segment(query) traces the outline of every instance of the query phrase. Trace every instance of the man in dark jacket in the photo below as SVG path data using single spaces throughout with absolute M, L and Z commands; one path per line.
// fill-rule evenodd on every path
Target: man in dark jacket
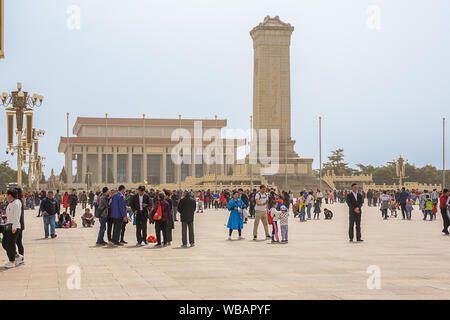
M 76 193 L 76 189 L 74 189 L 73 188 L 71 196 L 70 194 L 68 198 L 68 203 L 70 207 L 70 215 L 72 215 L 72 217 L 76 217 L 75 216 L 76 207 L 78 202 L 78 197 Z
M 349 241 L 352 242 L 354 234 L 354 225 L 356 225 L 356 237 L 358 242 L 362 242 L 361 235 L 361 208 L 364 202 L 362 195 L 358 191 L 357 184 L 353 182 L 352 187 L 352 191 L 348 193 L 346 201 L 349 208 Z
M 182 248 L 187 248 L 187 230 L 189 227 L 189 242 L 191 247 L 195 246 L 194 245 L 194 215 L 196 208 L 196 202 L 190 195 L 190 191 L 186 190 L 183 197 L 180 201 L 177 209 L 180 213 L 182 225 Z
M 102 191 L 102 193 L 100 197 L 99 202 L 96 213 L 100 223 L 100 227 L 97 240 L 96 245 L 105 245 L 108 243 L 104 241 L 104 234 L 106 229 L 106 225 L 108 216 L 109 204 L 109 199 L 108 188 L 104 187 Z
M 40 207 L 43 217 L 45 236 L 46 240 L 49 236 L 49 232 L 48 228 L 50 225 L 50 232 L 51 238 L 55 238 L 57 236 L 55 230 L 56 214 L 59 214 L 59 207 L 54 197 L 53 191 L 48 191 L 47 196 L 41 203 Z
M 399 193 L 398 197 L 398 201 L 401 207 L 402 214 L 402 218 L 403 220 L 406 219 L 407 212 L 406 211 L 406 202 L 410 195 L 409 192 L 405 191 L 405 187 L 402 187 L 402 191 Z
M 147 228 L 148 210 L 151 206 L 150 205 L 150 198 L 145 192 L 145 187 L 140 185 L 137 189 L 137 193 L 130 199 L 130 205 L 131 209 L 134 213 L 136 218 L 136 230 L 137 246 L 141 246 L 143 241 L 146 245 L 148 244 L 147 239 Z

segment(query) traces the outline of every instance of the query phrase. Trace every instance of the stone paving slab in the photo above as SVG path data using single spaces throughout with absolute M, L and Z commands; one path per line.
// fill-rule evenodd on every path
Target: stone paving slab
M 121 248 L 96 247 L 95 243 L 99 226 L 89 229 L 81 228 L 65 230 L 57 229 L 58 238 L 43 240 L 42 218 L 36 218 L 36 211 L 26 210 L 26 229 L 24 235 L 26 265 L 8 270 L 0 268 L 0 287 L 9 289 L 0 291 L 0 299 L 211 299 L 450 299 L 450 275 L 448 271 L 450 260 L 450 237 L 441 235 L 442 223 L 438 214 L 438 221 L 422 221 L 420 212 L 415 208 L 411 222 L 396 218 L 383 221 L 379 209 L 364 207 L 362 225 L 364 243 L 349 243 L 347 238 L 348 210 L 345 204 L 323 205 L 332 210 L 335 216 L 332 221 L 318 220 L 301 223 L 291 215 L 289 225 L 289 244 L 271 244 L 263 240 L 263 227 L 259 228 L 259 241 L 252 241 L 253 220 L 244 226 L 243 235 L 246 239 L 241 241 L 227 241 L 226 225 L 229 214 L 224 210 L 211 209 L 196 215 L 195 229 L 196 235 L 196 247 L 188 249 L 178 249 L 180 242 L 180 223 L 176 222 L 176 228 L 173 233 L 173 246 L 155 250 L 148 246 L 135 248 L 135 227 L 128 224 L 125 239 L 129 244 Z M 367 289 L 367 268 L 372 265 L 379 266 L 381 274 L 381 290 L 371 290 Z M 68 266 L 77 266 L 80 271 L 80 289 L 68 289 Z M 77 222 L 80 227 L 81 207 L 77 212 Z M 152 224 L 149 228 L 149 234 L 154 234 L 154 228 Z M 6 262 L 6 255 L 3 250 L 2 260 Z M 236 231 L 232 238 L 238 238 Z

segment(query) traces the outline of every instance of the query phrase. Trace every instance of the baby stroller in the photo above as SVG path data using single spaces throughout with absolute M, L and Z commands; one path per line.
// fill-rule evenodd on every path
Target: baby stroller
M 393 201 L 392 201 L 390 205 L 390 217 L 394 217 L 397 218 L 398 203 L 397 203 Z

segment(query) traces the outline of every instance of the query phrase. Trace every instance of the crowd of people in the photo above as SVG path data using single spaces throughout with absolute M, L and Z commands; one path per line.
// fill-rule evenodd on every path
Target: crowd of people
M 9 268 L 24 264 L 24 250 L 22 242 L 22 235 L 25 228 L 23 211 L 27 208 L 38 208 L 38 217 L 42 216 L 44 229 L 44 238 L 57 238 L 56 229 L 61 228 L 67 229 L 77 227 L 76 218 L 77 206 L 81 204 L 82 213 L 81 218 L 83 228 L 92 228 L 98 219 L 99 227 L 96 246 L 122 246 L 127 243 L 124 237 L 129 222 L 135 226 L 136 238 L 136 246 L 148 245 L 152 241 L 156 247 L 163 247 L 172 245 L 172 233 L 177 221 L 181 221 L 182 248 L 195 247 L 194 224 L 194 215 L 206 209 L 228 209 L 228 240 L 232 240 L 233 230 L 237 231 L 239 240 L 243 240 L 242 231 L 250 219 L 254 219 L 253 228 L 253 240 L 257 241 L 259 225 L 263 226 L 265 240 L 269 240 L 273 243 L 288 243 L 289 212 L 302 223 L 312 219 L 320 219 L 321 212 L 326 220 L 333 219 L 333 211 L 322 206 L 335 203 L 346 203 L 349 208 L 349 241 L 353 241 L 355 227 L 357 241 L 361 243 L 361 211 L 366 198 L 368 206 L 379 206 L 383 220 L 389 217 L 397 217 L 397 211 L 401 211 L 403 219 L 410 221 L 414 205 L 418 206 L 423 215 L 423 220 L 435 220 L 439 207 L 443 221 L 443 234 L 449 234 L 450 219 L 448 209 L 450 205 L 449 193 L 446 188 L 440 193 L 435 190 L 433 192 L 401 189 L 380 192 L 373 190 L 359 192 L 357 185 L 353 184 L 351 190 L 320 191 L 302 190 L 295 199 L 292 192 L 278 191 L 261 186 L 258 190 L 224 190 L 220 192 L 208 190 L 197 191 L 185 190 L 147 190 L 143 185 L 134 190 L 128 190 L 122 185 L 115 189 L 109 190 L 106 186 L 99 192 L 74 190 L 62 194 L 58 191 L 24 192 L 19 188 L 12 189 L 0 195 L 2 215 L 0 222 L 0 230 L 3 235 L 2 245 L 8 255 L 8 261 L 5 266 Z M 148 236 L 147 225 L 154 225 L 156 237 Z

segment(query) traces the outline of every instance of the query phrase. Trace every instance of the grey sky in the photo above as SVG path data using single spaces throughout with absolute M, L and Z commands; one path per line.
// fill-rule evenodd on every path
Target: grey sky
M 52 167 L 58 174 L 64 162 L 63 155 L 57 153 L 58 138 L 66 132 L 66 111 L 71 112 L 71 126 L 77 116 L 103 116 L 106 111 L 113 117 L 141 117 L 142 113 L 155 117 L 213 118 L 215 114 L 227 119 L 230 128 L 248 128 L 252 104 L 253 47 L 249 31 L 268 15 L 279 17 L 294 26 L 291 50 L 292 137 L 297 141 L 295 149 L 301 156 L 315 159 L 313 167 L 318 167 L 318 115 L 324 116 L 323 145 L 324 159 L 330 151 L 340 147 L 345 149 L 346 160 L 353 165 L 357 163 L 380 165 L 402 154 L 417 165 L 431 164 L 442 167 L 442 116 L 448 116 L 450 101 L 450 18 L 450 2 L 446 0 L 326 0 L 279 0 L 275 1 L 253 0 L 170 0 L 158 1 L 126 0 L 15 0 L 6 2 L 5 33 L 6 59 L 0 61 L 0 92 L 13 90 L 17 81 L 22 81 L 25 89 L 45 95 L 45 104 L 35 115 L 38 128 L 45 129 L 47 133 L 41 144 L 41 153 L 47 157 L 45 171 L 47 176 Z M 71 4 L 81 7 L 81 30 L 70 30 L 66 25 L 67 9 Z M 371 30 L 366 26 L 368 5 L 378 5 L 381 10 L 381 31 Z M 6 128 L 0 131 L 0 160 L 9 159 L 14 167 L 16 161 L 5 153 Z M 5 111 L 0 113 L 0 123 L 5 123 Z

